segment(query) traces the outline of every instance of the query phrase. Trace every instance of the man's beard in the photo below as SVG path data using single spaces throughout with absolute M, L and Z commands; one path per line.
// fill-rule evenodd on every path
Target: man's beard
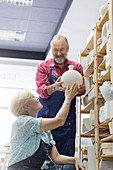
M 61 65 L 59 64 L 64 64 L 66 59 L 65 58 L 63 54 L 59 55 L 61 56 L 56 55 L 54 58 L 54 61 L 55 63 Z M 63 58 L 60 58 L 61 57 Z

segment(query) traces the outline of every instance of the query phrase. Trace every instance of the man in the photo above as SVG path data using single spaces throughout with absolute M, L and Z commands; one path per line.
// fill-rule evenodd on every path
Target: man
M 53 58 L 47 60 L 42 63 L 38 66 L 36 75 L 37 93 L 38 93 L 40 97 L 40 101 L 43 106 L 43 108 L 38 112 L 37 117 L 43 117 L 47 118 L 54 117 L 58 111 L 62 104 L 64 100 L 64 89 L 61 85 L 61 82 L 59 82 L 55 83 L 59 76 L 62 76 L 63 73 L 68 70 L 68 66 L 70 65 L 74 65 L 74 70 L 79 71 L 83 77 L 83 70 L 82 66 L 78 63 L 71 61 L 67 59 L 67 55 L 69 50 L 69 46 L 68 42 L 66 38 L 60 35 L 57 35 L 53 37 L 51 44 Z M 64 154 L 70 156 L 74 156 L 75 148 L 75 144 L 76 124 L 76 111 L 75 107 L 76 103 L 76 97 L 72 100 L 70 110 L 66 121 L 64 125 L 61 127 L 51 131 L 54 139 L 56 142 L 56 146 L 60 154 Z M 83 83 L 78 89 L 78 93 L 77 96 L 84 94 L 85 90 L 84 80 Z

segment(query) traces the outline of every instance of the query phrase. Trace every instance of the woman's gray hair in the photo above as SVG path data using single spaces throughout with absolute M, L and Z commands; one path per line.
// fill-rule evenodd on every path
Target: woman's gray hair
M 24 89 L 20 90 L 15 94 L 10 103 L 10 109 L 13 114 L 18 117 L 18 116 L 26 114 L 28 114 L 23 106 L 28 102 L 32 95 L 29 89 Z
M 52 44 L 55 38 L 56 39 L 60 40 L 61 38 L 65 38 L 64 39 L 66 43 L 66 47 L 68 50 L 68 46 L 69 44 L 67 38 L 61 35 L 56 35 L 52 38 L 51 42 L 51 46 L 52 48 Z

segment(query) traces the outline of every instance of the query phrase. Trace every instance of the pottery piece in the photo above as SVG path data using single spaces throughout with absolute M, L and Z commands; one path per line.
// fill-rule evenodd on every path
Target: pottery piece
M 66 88 L 69 84 L 70 86 L 75 82 L 78 86 L 81 85 L 82 85 L 83 81 L 82 75 L 77 71 L 72 69 L 75 67 L 72 65 L 67 66 L 69 67 L 69 70 L 63 73 L 62 78 L 61 76 L 61 81 L 63 81 L 63 82 L 62 86 Z

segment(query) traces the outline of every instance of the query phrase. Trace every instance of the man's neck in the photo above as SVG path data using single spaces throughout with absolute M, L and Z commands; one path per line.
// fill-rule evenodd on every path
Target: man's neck
M 64 65 L 65 64 L 57 64 L 61 69 Z

